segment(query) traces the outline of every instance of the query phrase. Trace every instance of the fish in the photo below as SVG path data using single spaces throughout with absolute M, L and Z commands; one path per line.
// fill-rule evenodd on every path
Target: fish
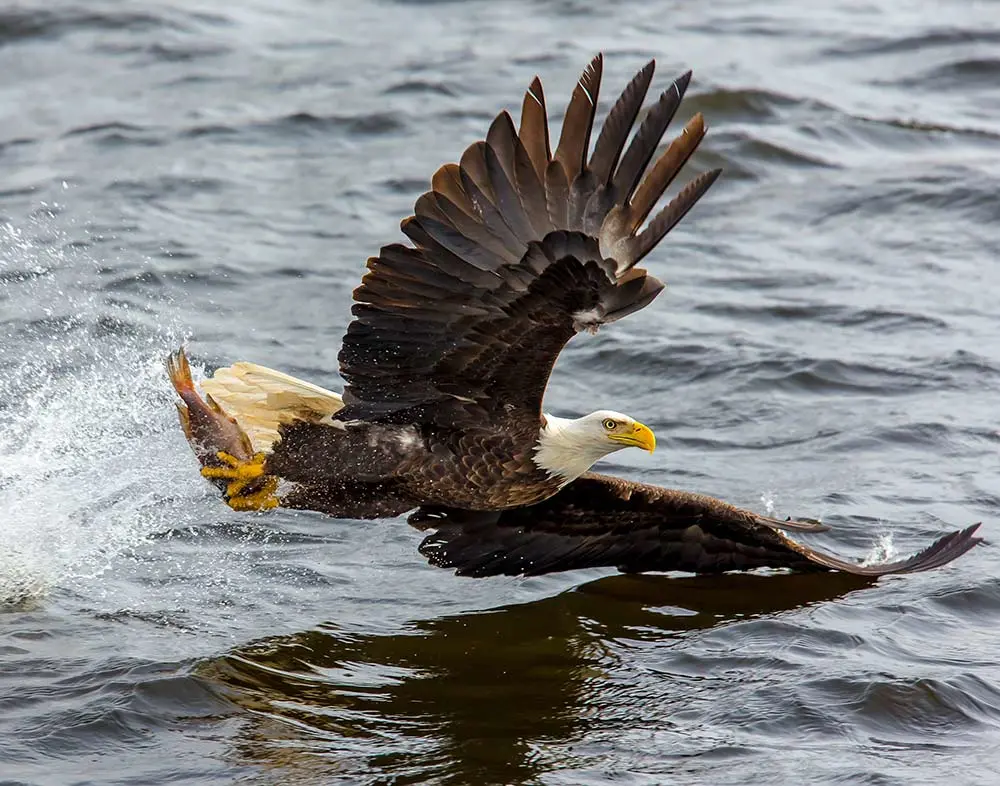
M 175 403 L 183 431 L 188 441 L 203 469 L 202 474 L 228 494 L 233 494 L 231 478 L 213 476 L 211 471 L 231 467 L 237 462 L 251 462 L 255 455 L 251 439 L 234 418 L 228 415 L 208 393 L 203 398 L 195 386 L 186 352 L 181 348 L 169 355 L 165 363 L 168 376 L 181 401 Z

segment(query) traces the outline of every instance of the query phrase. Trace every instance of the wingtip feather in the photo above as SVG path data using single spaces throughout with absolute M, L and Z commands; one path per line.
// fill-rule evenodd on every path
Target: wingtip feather
M 603 54 L 598 53 L 590 62 L 579 79 L 574 89 L 565 114 L 560 139 L 552 159 L 559 162 L 565 170 L 568 182 L 572 183 L 585 168 L 590 139 L 597 107 L 603 70 Z

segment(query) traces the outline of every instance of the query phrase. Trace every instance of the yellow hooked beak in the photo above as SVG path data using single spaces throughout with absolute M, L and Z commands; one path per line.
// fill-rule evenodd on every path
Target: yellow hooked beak
M 652 430 L 643 424 L 635 422 L 630 430 L 624 430 L 618 433 L 609 434 L 609 438 L 613 441 L 626 446 L 639 447 L 651 453 L 655 451 L 656 439 Z

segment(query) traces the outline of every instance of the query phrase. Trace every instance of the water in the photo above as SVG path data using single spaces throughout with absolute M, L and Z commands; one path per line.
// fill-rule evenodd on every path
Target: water
M 249 358 L 337 388 L 336 352 L 365 258 L 390 240 L 436 166 L 457 156 L 540 72 L 553 110 L 562 109 L 578 71 L 602 49 L 609 96 L 650 56 L 659 59 L 658 85 L 688 66 L 697 74 L 680 119 L 703 110 L 711 128 L 691 171 L 725 166 L 725 177 L 649 262 L 669 289 L 651 308 L 567 349 L 552 380 L 547 406 L 560 415 L 606 406 L 638 416 L 659 433 L 658 453 L 621 452 L 605 469 L 782 514 L 819 516 L 836 529 L 811 541 L 861 559 L 908 553 L 939 532 L 980 520 L 989 541 L 1000 502 L 1000 324 L 996 311 L 1000 159 L 1000 16 L 992 2 L 747 3 L 389 3 L 255 2 L 232 8 L 171 0 L 162 3 L 7 5 L 0 12 L 4 185 L 0 193 L 0 655 L 0 784 L 465 783 L 994 783 L 1000 764 L 1000 675 L 995 632 L 1000 621 L 1000 563 L 989 542 L 943 570 L 869 585 L 840 576 L 625 577 L 598 570 L 530 579 L 463 580 L 425 565 L 404 522 L 332 522 L 310 514 L 234 515 L 210 494 L 178 429 L 160 359 L 185 339 L 200 369 Z

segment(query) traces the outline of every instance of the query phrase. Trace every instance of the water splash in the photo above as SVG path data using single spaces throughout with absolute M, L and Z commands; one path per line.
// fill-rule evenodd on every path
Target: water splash
M 122 318 L 128 304 L 111 304 L 102 291 L 96 262 L 60 243 L 30 239 L 39 227 L 19 228 L 0 227 L 0 471 L 0 604 L 23 602 L 52 588 L 99 576 L 121 555 L 176 518 L 161 489 L 183 490 L 191 476 L 190 467 L 172 445 L 178 434 L 161 363 L 166 347 L 176 344 L 179 331 L 160 315 L 152 328 Z
M 899 553 L 894 544 L 892 534 L 888 532 L 884 532 L 879 534 L 875 542 L 861 564 L 865 566 L 877 565 L 891 562 L 899 557 Z
M 774 517 L 775 513 L 775 498 L 772 491 L 765 491 L 760 495 L 760 500 L 764 508 L 765 515 Z

